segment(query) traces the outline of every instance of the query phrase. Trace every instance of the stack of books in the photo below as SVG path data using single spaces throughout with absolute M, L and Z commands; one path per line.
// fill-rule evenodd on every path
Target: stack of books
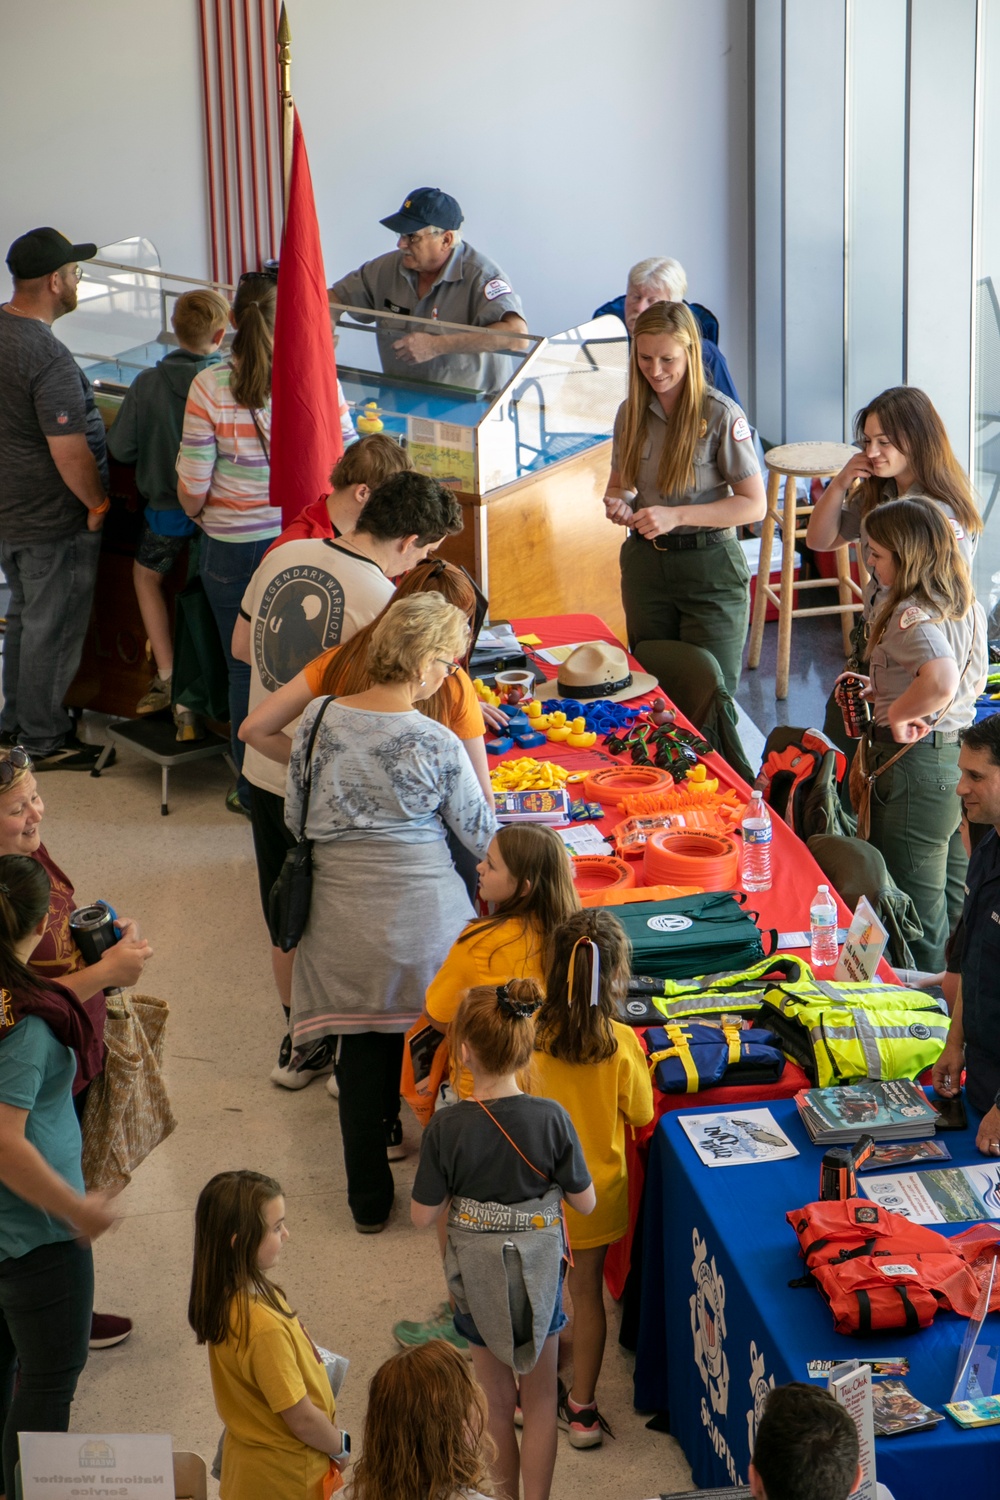
M 863 1134 L 870 1135 L 877 1142 L 922 1140 L 933 1136 L 938 1116 L 920 1088 L 911 1081 L 903 1079 L 880 1082 L 868 1081 L 857 1084 L 800 1091 L 795 1097 L 802 1121 L 812 1141 L 823 1146 L 851 1143 Z

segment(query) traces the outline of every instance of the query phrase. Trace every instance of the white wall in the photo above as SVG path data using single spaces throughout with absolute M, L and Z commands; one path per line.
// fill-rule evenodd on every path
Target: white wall
M 371 0 L 363 6 L 341 0 L 291 0 L 294 87 L 311 159 L 329 278 L 393 246 L 392 237 L 378 224 L 414 186 L 441 186 L 460 199 L 467 238 L 501 264 L 522 296 L 531 329 L 545 334 L 572 325 L 623 288 L 627 267 L 647 254 L 674 254 L 688 269 L 691 297 L 714 308 L 737 385 L 745 389 L 748 274 L 746 7 L 743 0 L 510 0 L 499 6 L 449 0 Z M 53 223 L 73 237 L 107 242 L 138 232 L 152 239 L 170 270 L 197 275 L 208 271 L 197 0 L 131 0 L 110 13 L 62 0 L 0 3 L 0 53 L 6 60 L 0 115 L 7 165 L 0 215 L 0 247 L 34 224 Z

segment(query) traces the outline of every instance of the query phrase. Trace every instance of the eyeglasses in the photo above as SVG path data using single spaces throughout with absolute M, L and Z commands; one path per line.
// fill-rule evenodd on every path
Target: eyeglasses
M 398 236 L 399 241 L 412 247 L 422 239 L 432 237 L 444 232 L 428 228 L 414 233 L 403 233 Z
M 20 746 L 14 746 L 7 753 L 5 757 L 0 762 L 0 787 L 7 787 L 12 783 L 20 771 L 32 769 L 32 762 L 26 750 Z
M 435 660 L 446 668 L 445 677 L 451 677 L 459 670 L 461 663 L 454 661 L 448 661 L 439 658 Z

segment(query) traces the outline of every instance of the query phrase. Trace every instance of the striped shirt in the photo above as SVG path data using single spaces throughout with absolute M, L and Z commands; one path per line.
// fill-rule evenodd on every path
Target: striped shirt
M 205 497 L 205 508 L 200 517 L 206 535 L 223 541 L 254 542 L 275 538 L 281 530 L 281 511 L 269 503 L 269 462 L 250 411 L 237 405 L 230 390 L 231 365 L 223 364 L 206 368 L 193 379 L 187 399 L 177 466 L 178 479 L 191 494 Z M 270 444 L 271 404 L 254 414 L 269 450 Z

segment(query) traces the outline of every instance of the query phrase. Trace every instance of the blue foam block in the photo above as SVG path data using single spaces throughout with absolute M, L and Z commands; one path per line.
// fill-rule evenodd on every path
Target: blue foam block
M 499 756 L 514 748 L 514 740 L 510 737 L 502 736 L 485 741 L 485 748 L 488 754 Z
M 527 750 L 546 744 L 546 736 L 542 733 L 531 731 L 521 733 L 516 733 L 514 736 L 515 741 L 519 748 Z

